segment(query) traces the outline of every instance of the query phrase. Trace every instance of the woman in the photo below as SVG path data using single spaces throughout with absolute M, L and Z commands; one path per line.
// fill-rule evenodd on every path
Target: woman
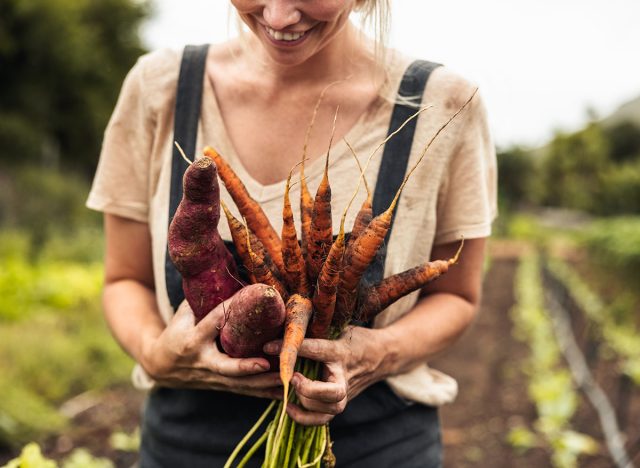
M 343 139 L 349 141 L 360 155 L 369 155 L 409 108 L 394 104 L 399 84 L 408 85 L 403 94 L 432 107 L 421 115 L 413 131 L 390 142 L 383 157 L 376 157 L 366 175 L 383 206 L 395 190 L 384 184 L 404 175 L 405 167 L 415 161 L 425 144 L 475 90 L 468 82 L 443 67 L 422 64 L 407 70 L 411 60 L 363 36 L 348 18 L 357 8 L 385 17 L 385 0 L 232 0 L 248 32 L 227 43 L 202 49 L 204 75 L 188 75 L 186 87 L 202 84 L 200 112 L 194 148 L 212 145 L 230 162 L 279 231 L 285 178 L 300 158 L 311 113 L 323 89 L 327 89 L 309 143 L 305 171 L 312 194 L 320 179 L 335 109 L 340 106 L 330 164 L 334 227 L 354 190 L 359 171 Z M 385 258 L 377 263 L 378 274 L 388 276 L 432 258 L 451 258 L 463 236 L 466 240 L 462 261 L 444 277 L 394 305 L 378 317 L 374 327 L 350 327 L 338 341 L 305 340 L 300 355 L 325 362 L 324 381 L 311 381 L 296 373 L 292 383 L 302 405 L 288 405 L 289 416 L 303 424 L 331 424 L 338 466 L 440 466 L 442 460 L 436 406 L 454 399 L 457 387 L 451 378 L 426 367 L 427 359 L 451 345 L 473 319 L 480 299 L 483 249 L 495 211 L 495 161 L 482 104 L 478 96 L 440 135 L 402 194 Z M 174 282 L 165 272 L 166 236 L 170 202 L 174 108 L 181 58 L 179 52 L 159 51 L 142 58 L 128 76 L 106 133 L 100 163 L 88 205 L 105 213 L 106 253 L 105 315 L 115 337 L 138 364 L 134 378 L 140 386 L 152 387 L 144 415 L 141 466 L 221 466 L 233 447 L 272 398 L 281 397 L 280 380 L 264 358 L 234 359 L 219 352 L 214 342 L 224 310 L 219 306 L 196 326 L 189 306 L 183 301 L 174 312 L 167 290 Z M 224 222 L 219 225 L 223 239 L 231 239 Z M 351 227 L 355 213 L 352 209 L 345 224 Z M 277 354 L 277 342 L 264 349 Z M 397 167 L 403 153 L 409 161 Z M 223 188 L 222 199 L 233 205 Z

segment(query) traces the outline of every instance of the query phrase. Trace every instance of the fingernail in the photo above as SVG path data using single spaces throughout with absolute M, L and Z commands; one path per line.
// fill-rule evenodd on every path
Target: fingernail
M 255 370 L 260 371 L 264 371 L 269 370 L 269 364 L 263 364 L 257 363 L 253 365 L 254 369 Z
M 277 352 L 277 345 L 274 343 L 267 343 L 263 348 L 264 352 L 269 354 L 273 354 Z

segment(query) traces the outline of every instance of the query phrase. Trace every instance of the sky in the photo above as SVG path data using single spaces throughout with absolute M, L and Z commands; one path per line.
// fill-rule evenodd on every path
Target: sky
M 411 56 L 443 63 L 477 84 L 485 100 L 495 141 L 501 148 L 512 145 L 541 146 L 558 131 L 571 131 L 580 128 L 587 120 L 588 110 L 595 111 L 596 115 L 605 116 L 627 101 L 640 96 L 640 0 L 448 0 L 436 2 L 428 0 L 392 0 L 392 25 L 389 45 Z M 220 0 L 155 0 L 155 14 L 142 30 L 147 46 L 152 49 L 167 47 L 177 48 L 188 43 L 221 42 L 230 37 L 228 2 Z

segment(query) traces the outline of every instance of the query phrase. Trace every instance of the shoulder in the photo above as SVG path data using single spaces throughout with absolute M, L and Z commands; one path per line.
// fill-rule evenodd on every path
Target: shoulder
M 457 72 L 446 66 L 440 66 L 433 72 L 426 89 L 424 102 L 428 105 L 433 105 L 442 113 L 449 116 L 461 109 L 467 102 L 470 99 L 466 109 L 460 117 L 460 123 L 466 122 L 467 125 L 472 125 L 477 122 L 486 120 L 486 110 L 481 93 L 477 84 Z
M 157 112 L 171 105 L 175 98 L 175 91 L 177 84 L 180 66 L 182 51 L 174 49 L 160 49 L 148 53 L 141 56 L 131 70 L 127 78 L 131 85 L 138 89 L 144 102 L 151 111 Z
M 450 114 L 460 109 L 471 96 L 476 94 L 468 107 L 476 109 L 483 108 L 481 96 L 478 90 L 478 85 L 449 66 L 432 61 L 409 56 L 391 49 L 388 62 L 388 69 L 389 83 L 392 87 L 391 93 L 396 93 L 403 76 L 409 67 L 415 62 L 425 62 L 429 64 L 436 64 L 431 69 L 423 97 L 423 105 L 432 106 L 435 113 Z

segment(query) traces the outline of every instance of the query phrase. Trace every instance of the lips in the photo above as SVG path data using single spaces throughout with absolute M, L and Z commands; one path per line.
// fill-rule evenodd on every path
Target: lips
M 299 44 L 306 39 L 313 28 L 308 29 L 304 31 L 281 31 L 275 30 L 263 24 L 263 28 L 268 39 L 275 45 L 289 47 Z
M 278 41 L 282 41 L 289 42 L 295 41 L 299 39 L 305 35 L 307 31 L 299 32 L 287 32 L 277 31 L 272 29 L 266 26 L 265 28 L 270 37 Z

